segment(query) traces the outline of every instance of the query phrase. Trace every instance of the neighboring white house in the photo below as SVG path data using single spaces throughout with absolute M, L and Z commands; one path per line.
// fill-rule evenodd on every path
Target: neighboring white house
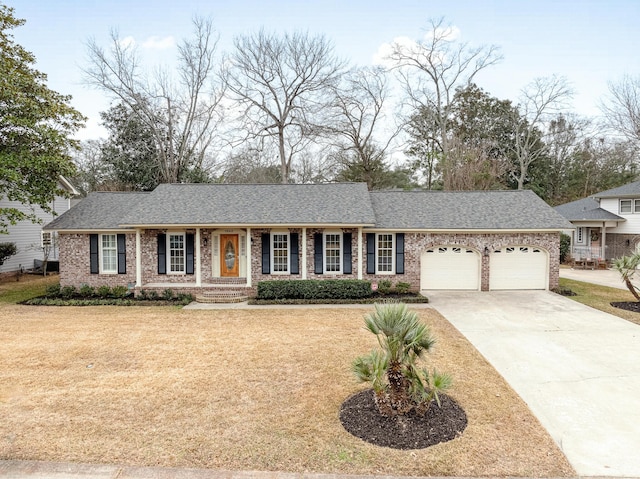
M 572 236 L 572 255 L 577 258 L 586 257 L 610 260 L 630 253 L 640 246 L 640 180 L 616 188 L 597 193 L 589 197 L 556 207 L 556 210 L 574 225 L 575 229 Z
M 15 243 L 18 249 L 18 253 L 8 258 L 0 268 L 0 275 L 33 269 L 36 261 L 41 262 L 43 258 L 42 240 L 42 227 L 61 214 L 69 210 L 71 205 L 71 199 L 57 196 L 51 205 L 56 215 L 45 212 L 39 207 L 35 206 L 35 212 L 42 223 L 33 223 L 29 221 L 21 221 L 14 225 L 9 225 L 7 234 L 0 234 L 0 243 Z M 58 248 L 55 235 L 47 231 L 45 240 L 51 242 L 50 251 L 48 261 L 58 261 Z M 18 202 L 0 199 L 0 208 L 16 208 L 27 213 L 32 213 L 31 207 Z M 59 185 L 71 195 L 79 195 L 79 193 L 67 179 L 60 177 Z

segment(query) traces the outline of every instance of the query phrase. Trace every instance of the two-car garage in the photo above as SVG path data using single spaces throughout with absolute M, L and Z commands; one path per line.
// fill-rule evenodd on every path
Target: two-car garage
M 482 258 L 479 251 L 457 245 L 444 245 L 429 248 L 422 253 L 420 268 L 421 273 L 420 280 L 421 290 L 480 290 L 482 278 L 481 272 L 482 264 Z M 544 289 L 548 288 L 548 268 L 549 260 L 547 251 L 537 247 L 515 245 L 495 249 L 487 252 L 489 256 L 489 290 L 511 290 Z

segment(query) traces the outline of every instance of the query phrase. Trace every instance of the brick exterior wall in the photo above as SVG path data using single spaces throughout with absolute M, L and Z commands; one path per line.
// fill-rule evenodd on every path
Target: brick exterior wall
M 136 234 L 125 234 L 126 240 L 126 274 L 111 273 L 107 274 L 91 274 L 90 269 L 90 234 L 59 234 L 60 286 L 72 285 L 78 287 L 86 284 L 93 287 L 107 285 L 111 287 L 119 285 L 127 286 L 136 282 L 136 265 L 135 256 Z
M 362 240 L 363 254 L 363 279 L 374 282 L 386 280 L 409 283 L 414 291 L 420 289 L 420 255 L 427 249 L 434 246 L 455 245 L 476 250 L 481 254 L 481 290 L 489 290 L 489 257 L 482 254 L 486 246 L 490 251 L 507 246 L 536 246 L 549 253 L 549 289 L 558 287 L 560 233 L 449 234 L 405 233 L 405 274 L 366 274 L 366 231 Z M 91 274 L 89 270 L 89 234 L 60 234 L 60 282 L 62 286 L 88 284 L 92 286 L 107 285 L 111 286 L 135 284 L 136 278 L 135 245 L 136 237 L 134 233 L 126 235 L 127 273 L 123 275 L 115 274 Z M 358 279 L 358 229 L 344 229 L 343 232 L 352 232 L 352 273 L 339 275 L 327 274 L 315 274 L 314 269 L 314 233 L 323 232 L 322 229 L 308 228 L 306 238 L 302 238 L 302 228 L 288 230 L 299 234 L 299 254 L 300 274 L 262 274 L 262 251 L 261 234 L 270 232 L 270 229 L 251 229 L 251 267 L 252 291 L 259 281 L 268 280 L 302 279 L 302 241 L 306 241 L 307 256 L 306 265 L 308 279 Z M 157 240 L 158 230 L 146 230 L 141 235 L 142 265 L 142 285 L 152 283 L 175 284 L 182 291 L 194 292 L 195 275 L 175 274 L 157 274 Z M 202 230 L 200 243 L 201 275 L 202 283 L 215 283 L 219 278 L 214 278 L 211 251 L 213 230 Z

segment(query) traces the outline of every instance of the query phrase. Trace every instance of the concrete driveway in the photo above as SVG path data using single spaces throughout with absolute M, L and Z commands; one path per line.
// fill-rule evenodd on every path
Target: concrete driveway
M 564 268 L 560 268 L 560 277 L 595 284 L 617 288 L 627 290 L 627 288 L 619 273 L 612 269 L 604 270 L 574 269 Z M 635 279 L 634 283 L 638 282 Z
M 595 310 L 553 293 L 544 291 L 475 292 L 441 292 L 427 291 L 432 306 L 464 334 L 509 383 L 528 405 L 562 450 L 580 476 L 611 476 L 640 477 L 640 327 L 617 317 Z

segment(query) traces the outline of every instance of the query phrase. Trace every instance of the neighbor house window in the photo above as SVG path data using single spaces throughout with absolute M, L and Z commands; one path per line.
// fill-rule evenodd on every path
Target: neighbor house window
M 168 254 L 169 266 L 169 272 L 174 273 L 185 273 L 185 235 L 181 233 L 179 234 L 168 234 L 167 236 L 169 255 Z
M 324 257 L 325 273 L 342 273 L 342 253 L 341 249 L 342 241 L 342 233 L 324 233 Z
M 390 273 L 394 272 L 393 262 L 394 256 L 394 234 L 388 233 L 383 233 L 381 234 L 377 234 L 376 249 L 376 259 L 377 257 L 376 266 L 377 264 L 376 273 Z
M 272 272 L 277 273 L 289 273 L 289 233 L 272 233 Z
M 101 256 L 101 273 L 117 273 L 117 236 L 114 234 L 101 235 L 101 248 L 100 252 Z
M 620 213 L 631 213 L 632 211 L 632 200 L 628 199 L 624 200 L 620 200 L 619 209 L 620 207 Z
M 640 213 L 640 201 L 639 199 L 635 199 L 637 200 L 634 200 L 634 207 L 633 212 L 636 213 Z

